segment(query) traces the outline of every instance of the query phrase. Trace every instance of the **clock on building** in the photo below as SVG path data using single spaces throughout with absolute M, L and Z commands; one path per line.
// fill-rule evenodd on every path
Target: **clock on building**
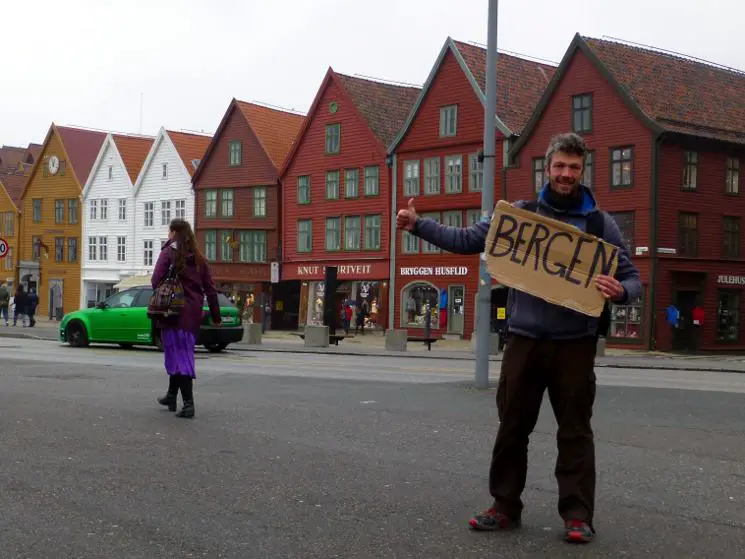
M 50 174 L 55 175 L 59 170 L 60 162 L 57 156 L 54 155 L 49 157 L 48 162 L 48 169 Z

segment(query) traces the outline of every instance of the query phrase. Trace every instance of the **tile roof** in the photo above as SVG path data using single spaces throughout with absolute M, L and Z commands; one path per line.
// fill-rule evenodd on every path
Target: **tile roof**
M 0 173 L 0 183 L 2 183 L 8 195 L 16 206 L 18 209 L 20 206 L 20 200 L 26 181 L 28 178 L 28 174 L 14 173 Z
M 196 169 L 191 161 L 195 160 L 201 160 L 203 157 L 212 139 L 210 136 L 172 131 L 166 131 L 190 175 L 192 178 Z
M 420 87 L 396 85 L 335 73 L 333 74 L 338 78 L 342 85 L 376 137 L 387 147 L 393 140 L 404 125 L 410 111 L 421 91 Z
M 237 106 L 249 123 L 268 156 L 278 171 L 280 169 L 299 132 L 305 117 L 302 115 L 242 101 L 236 100 Z
M 586 37 L 581 38 L 644 113 L 667 130 L 745 144 L 745 73 L 672 54 L 612 41 Z
M 519 135 L 527 123 L 556 70 L 554 66 L 499 52 L 497 63 L 497 115 L 512 132 Z M 485 95 L 486 87 L 486 49 L 478 46 L 454 40 L 453 43 L 461 55 L 481 90 Z
M 86 182 L 97 157 L 102 144 L 106 137 L 106 133 L 83 129 L 60 126 L 56 126 L 73 169 L 82 189 Z
M 30 143 L 27 149 L 33 158 L 34 162 L 40 155 L 43 148 L 42 144 Z
M 10 170 L 13 169 L 18 169 L 21 164 L 26 161 L 28 154 L 27 148 L 12 146 L 2 146 L 0 149 L 0 169 Z
M 128 174 L 133 184 L 135 183 L 150 150 L 154 140 L 153 138 L 138 136 L 132 136 L 113 134 L 113 138 Z

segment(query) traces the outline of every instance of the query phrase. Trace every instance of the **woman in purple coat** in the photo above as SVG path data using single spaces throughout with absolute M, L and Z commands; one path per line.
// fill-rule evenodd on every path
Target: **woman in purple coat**
M 162 248 L 152 276 L 152 287 L 156 289 L 167 275 L 172 263 L 183 286 L 185 297 L 185 304 L 179 315 L 171 317 L 154 319 L 156 327 L 160 330 L 164 354 L 165 369 L 169 377 L 169 387 L 166 395 L 157 401 L 161 404 L 167 406 L 170 411 L 176 411 L 178 394 L 180 388 L 183 401 L 183 407 L 176 417 L 192 418 L 195 414 L 193 391 L 193 381 L 196 377 L 194 350 L 196 338 L 203 315 L 204 297 L 206 296 L 213 324 L 217 326 L 221 323 L 221 319 L 218 298 L 207 262 L 198 248 L 194 233 L 189 222 L 181 219 L 175 219 L 170 222 L 169 239 Z

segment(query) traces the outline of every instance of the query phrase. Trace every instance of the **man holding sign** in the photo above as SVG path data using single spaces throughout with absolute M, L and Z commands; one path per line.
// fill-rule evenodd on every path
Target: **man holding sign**
M 497 394 L 497 404 L 500 423 L 493 451 L 488 486 L 494 501 L 492 506 L 469 521 L 471 527 L 478 530 L 509 530 L 520 526 L 523 506 L 521 495 L 526 482 L 528 441 L 537 421 L 544 393 L 547 389 L 558 427 L 557 437 L 558 455 L 555 472 L 559 490 L 558 510 L 565 523 L 565 540 L 576 543 L 590 542 L 594 536 L 593 521 L 596 477 L 594 439 L 591 420 L 596 388 L 594 365 L 598 335 L 605 333 L 599 318 L 591 312 L 579 312 L 588 305 L 572 300 L 571 292 L 548 282 L 550 293 L 527 293 L 516 279 L 510 297 L 507 328 L 511 337 L 503 358 Z M 486 251 L 491 273 L 500 260 L 511 252 L 511 266 L 559 277 L 573 289 L 594 288 L 607 300 L 622 304 L 641 295 L 640 275 L 632 262 L 618 226 L 608 214 L 599 210 L 592 192 L 581 183 L 587 149 L 581 136 L 570 133 L 554 137 L 549 144 L 545 159 L 549 181 L 539 193 L 537 203 L 520 201 L 513 204 L 523 219 L 510 218 L 494 224 L 490 233 L 490 219 L 466 228 L 451 227 L 417 216 L 413 199 L 397 216 L 397 226 L 451 253 L 478 254 Z M 552 220 L 563 229 L 547 226 L 542 251 L 525 218 L 526 208 L 547 224 Z M 564 243 L 567 261 L 563 264 L 557 263 L 559 251 L 547 248 L 554 240 L 557 247 Z M 586 271 L 581 273 L 582 257 Z

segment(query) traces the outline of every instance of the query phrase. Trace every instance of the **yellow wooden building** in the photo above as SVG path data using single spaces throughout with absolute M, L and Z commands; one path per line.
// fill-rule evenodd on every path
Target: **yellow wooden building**
M 7 284 L 11 289 L 15 286 L 16 267 L 18 256 L 18 240 L 20 224 L 20 197 L 28 175 L 17 171 L 0 173 L 0 236 L 7 244 L 7 251 L 0 261 L 0 280 Z
M 79 309 L 80 303 L 82 231 L 81 194 L 106 135 L 102 132 L 59 126 L 52 124 L 45 139 L 40 155 L 34 164 L 20 198 L 22 218 L 19 240 L 19 259 L 16 280 L 29 290 L 35 290 L 39 298 L 37 316 L 60 320 L 64 313 Z

